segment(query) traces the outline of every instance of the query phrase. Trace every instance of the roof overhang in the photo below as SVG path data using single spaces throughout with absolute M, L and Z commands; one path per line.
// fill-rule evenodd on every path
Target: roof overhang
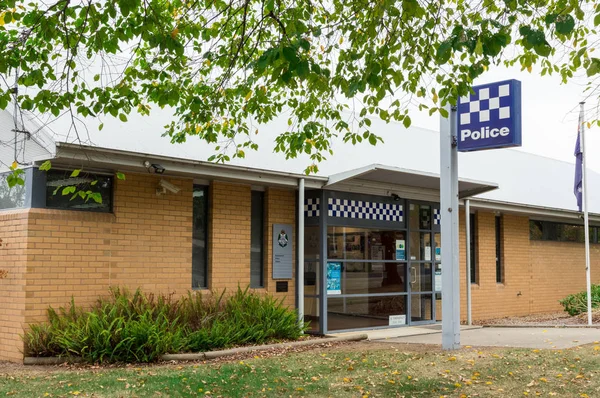
M 380 185 L 409 187 L 413 189 L 421 189 L 427 192 L 436 192 L 439 199 L 440 180 L 440 176 L 436 174 L 376 164 L 371 165 L 330 176 L 328 181 L 324 188 L 331 189 L 336 189 L 343 186 L 371 184 L 375 183 Z M 459 179 L 459 198 L 466 198 L 475 195 L 481 194 L 498 188 L 498 185 L 494 183 L 478 181 L 466 179 Z
M 274 186 L 297 187 L 300 179 L 305 179 L 305 188 L 322 188 L 327 181 L 327 177 L 311 176 L 301 174 L 289 173 L 238 166 L 177 158 L 105 148 L 57 142 L 55 155 L 52 159 L 53 167 L 80 167 L 84 166 L 89 169 L 106 170 L 125 172 L 147 172 L 144 162 L 159 164 L 165 169 L 164 176 L 203 179 L 213 179 L 250 184 L 254 184 Z M 48 159 L 38 159 L 39 162 Z

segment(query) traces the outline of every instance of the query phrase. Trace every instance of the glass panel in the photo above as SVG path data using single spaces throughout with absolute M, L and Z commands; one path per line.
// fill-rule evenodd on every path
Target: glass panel
M 320 332 L 319 323 L 320 316 L 319 315 L 319 303 L 320 299 L 315 297 L 305 297 L 304 302 L 304 318 L 305 322 L 309 322 L 309 330 L 315 332 Z
M 348 329 L 363 328 L 406 324 L 406 296 L 390 296 L 386 297 L 354 297 L 336 298 L 328 297 L 327 304 L 328 310 L 327 319 L 328 325 L 327 329 L 330 331 Z
M 208 212 L 208 188 L 204 186 L 194 186 L 193 197 L 193 219 L 192 242 L 192 288 L 208 288 L 207 275 L 207 234 Z
M 251 265 L 250 286 L 253 288 L 260 288 L 264 286 L 263 247 L 263 239 L 264 231 L 263 227 L 264 205 L 264 192 L 258 191 L 252 191 L 251 196 Z
M 320 252 L 320 241 L 319 226 L 305 226 L 304 252 L 305 260 L 318 260 Z
M 432 263 L 413 263 L 410 268 L 411 288 L 411 292 L 432 291 Z
M 434 234 L 435 254 L 435 260 L 436 262 L 440 262 L 441 260 L 441 235 L 440 233 L 436 233 Z
M 81 210 L 107 213 L 112 211 L 112 184 L 113 180 L 111 176 L 94 175 L 89 173 L 82 173 L 76 177 L 71 177 L 72 171 L 51 170 L 47 172 L 46 193 L 46 207 L 53 208 L 75 210 Z M 99 194 L 101 200 L 97 201 L 93 199 L 83 198 L 78 195 L 74 197 L 70 194 L 66 195 L 61 194 L 66 187 L 75 187 L 76 192 L 89 190 L 95 194 Z
M 413 294 L 411 297 L 411 321 L 414 322 L 424 321 L 428 321 L 432 320 L 432 294 Z
M 431 233 L 427 232 L 414 232 L 414 231 L 410 233 L 410 259 L 414 261 L 432 261 Z
M 413 230 L 422 229 L 428 230 L 432 230 L 432 211 L 431 206 L 427 205 L 421 205 L 412 203 L 409 205 L 410 229 Z
M 442 319 L 442 301 L 441 297 L 442 297 L 441 293 L 436 293 L 435 295 L 436 301 L 435 306 L 436 304 L 436 321 L 441 321 Z
M 406 260 L 406 233 L 402 231 L 372 230 L 363 228 L 341 227 L 332 226 L 328 228 L 327 243 L 328 259 L 365 260 L 371 260 L 375 261 L 380 260 L 398 260 L 402 261 Z
M 26 190 L 25 183 L 22 185 L 17 184 L 10 189 L 6 180 L 8 173 L 6 174 L 0 174 L 0 210 L 5 209 L 19 208 L 24 207 L 25 203 L 26 194 Z M 22 173 L 18 176 L 25 181 L 25 173 Z
M 419 209 L 419 229 L 426 229 L 430 230 L 432 226 L 432 223 L 431 206 L 421 205 Z
M 346 262 L 340 264 L 341 268 L 341 294 L 368 294 L 379 293 L 402 292 L 406 291 L 405 277 L 406 271 L 406 263 L 362 263 Z
M 438 264 L 435 265 L 434 284 L 435 291 L 440 292 L 442 289 L 442 265 L 438 263 Z
M 305 295 L 319 295 L 319 282 L 320 278 L 319 265 L 319 261 L 312 260 L 314 261 L 305 261 L 304 266 L 304 289 Z

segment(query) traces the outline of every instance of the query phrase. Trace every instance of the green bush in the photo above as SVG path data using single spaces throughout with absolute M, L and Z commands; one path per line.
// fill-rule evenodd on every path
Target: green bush
M 247 344 L 258 344 L 276 340 L 294 340 L 301 336 L 303 329 L 299 327 L 296 312 L 283 305 L 282 301 L 267 295 L 262 295 L 246 290 L 239 289 L 231 296 L 213 294 L 208 297 L 191 293 L 175 301 L 171 296 L 144 294 L 138 289 L 133 294 L 126 290 L 115 288 L 110 290 L 109 298 L 100 298 L 93 307 L 86 311 L 76 306 L 73 299 L 68 308 L 48 309 L 48 323 L 33 324 L 24 336 L 27 356 L 79 356 L 90 363 L 113 362 L 155 362 L 161 354 L 194 351 L 203 351 Z
M 575 294 L 570 295 L 559 301 L 564 308 L 564 310 L 572 316 L 578 315 L 582 313 L 587 312 L 587 292 L 583 291 Z M 596 308 L 600 307 L 600 285 L 591 285 L 591 294 L 592 308 Z

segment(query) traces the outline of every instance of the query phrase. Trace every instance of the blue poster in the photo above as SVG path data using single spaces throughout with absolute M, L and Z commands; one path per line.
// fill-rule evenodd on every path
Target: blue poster
M 341 263 L 337 262 L 327 262 L 327 295 L 336 295 L 341 294 Z

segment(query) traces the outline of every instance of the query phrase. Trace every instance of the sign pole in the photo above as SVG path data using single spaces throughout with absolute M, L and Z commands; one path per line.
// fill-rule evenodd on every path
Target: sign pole
M 441 218 L 441 233 L 443 262 L 442 269 L 442 348 L 446 350 L 460 349 L 460 296 L 459 273 L 459 236 L 458 219 L 459 213 L 458 190 L 457 108 L 448 104 L 445 108 L 448 113 L 448 118 L 440 117 L 440 160 L 441 170 L 440 174 Z

